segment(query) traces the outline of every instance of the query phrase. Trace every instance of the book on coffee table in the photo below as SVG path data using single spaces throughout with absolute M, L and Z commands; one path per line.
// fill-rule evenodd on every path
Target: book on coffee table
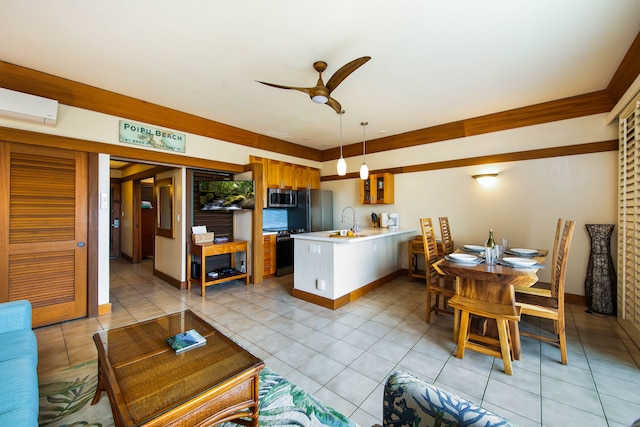
M 166 338 L 167 343 L 174 349 L 176 353 L 181 353 L 183 352 L 205 344 L 207 340 L 202 336 L 196 331 L 196 330 L 192 329 L 185 332 L 180 333 L 170 337 Z

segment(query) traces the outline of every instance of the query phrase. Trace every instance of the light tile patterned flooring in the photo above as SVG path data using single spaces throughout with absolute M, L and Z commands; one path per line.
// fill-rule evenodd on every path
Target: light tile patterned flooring
M 506 417 L 519 426 L 628 426 L 640 416 L 640 351 L 611 317 L 588 314 L 583 306 L 571 306 L 567 309 L 569 365 L 559 364 L 559 350 L 550 344 L 523 337 L 523 360 L 514 362 L 514 376 L 504 375 L 502 361 L 468 350 L 462 360 L 453 356 L 452 317 L 440 314 L 432 324 L 425 324 L 425 293 L 423 284 L 400 277 L 334 312 L 290 296 L 294 275 L 265 280 L 264 284 L 246 287 L 242 282 L 232 282 L 209 287 L 203 300 L 198 289 L 180 291 L 151 274 L 152 260 L 134 266 L 117 258 L 111 261 L 111 291 L 112 313 L 94 318 L 76 320 L 36 329 L 39 346 L 39 373 L 91 360 L 97 356 L 92 336 L 97 331 L 120 326 L 189 308 L 265 361 L 267 366 L 286 377 L 365 427 L 381 422 L 383 384 L 393 370 L 406 370 Z M 534 330 L 541 325 L 533 319 L 525 319 L 520 328 Z

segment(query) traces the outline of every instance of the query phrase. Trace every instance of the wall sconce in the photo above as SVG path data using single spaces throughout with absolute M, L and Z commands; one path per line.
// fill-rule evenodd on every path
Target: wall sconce
M 492 187 L 496 184 L 498 175 L 497 173 L 486 173 L 488 174 L 483 174 L 473 175 L 472 178 L 476 180 L 480 185 L 486 188 L 491 187 Z

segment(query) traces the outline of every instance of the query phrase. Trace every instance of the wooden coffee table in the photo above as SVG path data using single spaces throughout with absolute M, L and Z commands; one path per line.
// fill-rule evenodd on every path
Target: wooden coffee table
M 92 404 L 98 403 L 103 389 L 108 394 L 116 426 L 207 426 L 229 421 L 245 425 L 258 426 L 258 393 L 259 373 L 265 363 L 245 350 L 191 311 L 181 312 L 123 327 L 97 333 L 93 336 L 98 352 L 98 385 Z M 196 329 L 207 341 L 205 345 L 178 354 L 166 343 L 165 338 L 190 329 Z

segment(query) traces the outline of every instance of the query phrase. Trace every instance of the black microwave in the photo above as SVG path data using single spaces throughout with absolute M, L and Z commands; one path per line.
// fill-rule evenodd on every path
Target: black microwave
M 268 207 L 280 208 L 297 207 L 297 191 L 289 189 L 268 188 Z

